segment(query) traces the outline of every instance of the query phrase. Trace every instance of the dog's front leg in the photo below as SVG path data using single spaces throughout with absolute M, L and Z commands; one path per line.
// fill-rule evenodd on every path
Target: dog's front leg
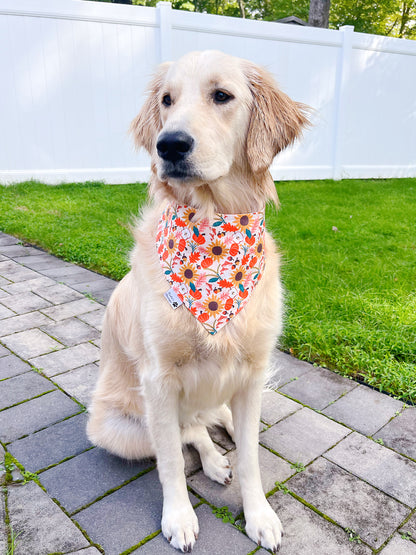
M 235 432 L 235 442 L 237 447 L 238 473 L 241 489 L 246 525 L 246 532 L 252 540 L 275 553 L 279 550 L 282 536 L 282 527 L 279 519 L 267 501 L 262 488 L 258 456 L 258 432 L 261 408 L 261 401 L 263 385 L 263 380 L 251 380 L 242 387 L 234 396 L 231 403 Z
M 157 380 L 145 383 L 146 408 L 149 428 L 156 453 L 158 471 L 163 490 L 163 510 L 161 527 L 164 535 L 172 546 L 184 552 L 191 552 L 199 531 L 197 518 L 189 499 L 185 478 L 178 410 L 179 393 L 173 384 L 168 383 L 164 380 L 163 385 Z

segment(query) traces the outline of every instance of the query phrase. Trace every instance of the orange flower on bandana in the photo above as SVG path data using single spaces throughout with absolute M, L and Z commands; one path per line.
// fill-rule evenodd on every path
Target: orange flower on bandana
M 198 275 L 198 274 L 193 264 L 186 264 L 181 268 L 179 273 L 183 280 L 189 285 L 189 283 L 197 279 Z
M 188 224 L 193 224 L 193 220 L 195 216 L 196 212 L 196 210 L 190 207 L 184 211 L 183 216 L 184 221 Z
M 238 227 L 241 232 L 245 233 L 246 230 L 250 228 L 253 224 L 253 217 L 249 214 L 243 214 L 245 215 L 241 215 L 235 216 L 234 221 L 233 223 Z
M 231 278 L 232 282 L 237 286 L 243 283 L 245 279 L 246 275 L 246 272 L 244 268 L 240 267 L 232 271 Z
M 228 253 L 228 248 L 218 239 L 215 240 L 215 241 L 211 243 L 207 249 L 208 252 L 210 257 L 214 260 L 218 261 L 225 257 Z
M 172 232 L 167 239 L 165 244 L 166 246 L 166 248 L 169 252 L 171 254 L 175 252 L 177 248 L 177 242 Z
M 212 316 L 216 316 L 223 311 L 224 304 L 214 293 L 207 298 L 203 304 L 204 308 L 206 311 L 208 313 Z

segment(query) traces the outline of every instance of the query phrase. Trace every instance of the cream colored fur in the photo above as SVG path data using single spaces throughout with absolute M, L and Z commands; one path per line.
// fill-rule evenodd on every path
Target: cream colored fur
M 265 547 L 277 551 L 281 540 L 281 524 L 263 495 L 258 464 L 258 428 L 262 390 L 270 356 L 282 327 L 282 292 L 279 279 L 279 260 L 271 235 L 266 235 L 266 269 L 247 306 L 214 336 L 210 335 L 184 306 L 174 311 L 163 296 L 169 286 L 161 269 L 155 245 L 156 229 L 165 203 L 170 200 L 197 208 L 201 216 L 217 213 L 245 213 L 259 210 L 270 200 L 277 203 L 275 188 L 268 169 L 276 153 L 294 140 L 307 122 L 304 107 L 292 101 L 279 90 L 269 74 L 251 63 L 217 52 L 190 53 L 177 62 L 160 66 L 151 84 L 146 102 L 131 127 L 137 146 L 145 146 L 153 159 L 150 185 L 151 204 L 144 209 L 135 229 L 135 247 L 131 257 L 131 270 L 115 289 L 106 311 L 102 339 L 100 374 L 90 409 L 88 434 L 92 442 L 128 460 L 156 455 L 164 496 L 162 532 L 173 546 L 185 552 L 190 551 L 198 534 L 198 521 L 188 498 L 181 444 L 192 443 L 200 453 L 204 473 L 224 485 L 230 483 L 232 475 L 228 460 L 217 451 L 207 432 L 207 427 L 220 423 L 236 439 L 239 472 L 248 536 Z M 170 177 L 156 147 L 158 138 L 167 131 L 182 131 L 193 137 L 195 145 L 189 156 L 189 176 L 181 180 Z M 214 102 L 214 95 L 220 89 L 233 97 L 225 103 Z M 172 103 L 167 106 L 163 100 L 167 94 Z

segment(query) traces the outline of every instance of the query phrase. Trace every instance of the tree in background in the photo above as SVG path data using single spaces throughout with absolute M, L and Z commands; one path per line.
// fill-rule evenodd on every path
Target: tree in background
M 316 27 L 324 28 L 328 28 L 329 23 L 330 1 L 332 0 L 310 0 L 309 12 L 308 21 L 309 25 Z
M 411 39 L 416 39 L 416 0 L 340 0 L 172 0 L 172 5 L 175 9 L 270 21 L 274 21 L 290 16 L 296 16 L 312 25 L 322 27 L 328 27 L 336 29 L 344 25 L 354 25 L 355 31 Z M 131 0 L 133 4 L 147 6 L 155 6 L 158 0 Z M 114 2 L 119 0 L 100 0 Z
M 407 38 L 416 38 L 416 1 L 400 0 L 376 0 L 372 1 L 364 0 L 356 0 L 354 3 L 347 0 L 332 0 L 330 14 L 330 27 L 337 28 L 342 25 L 354 25 L 355 31 L 360 32 Z

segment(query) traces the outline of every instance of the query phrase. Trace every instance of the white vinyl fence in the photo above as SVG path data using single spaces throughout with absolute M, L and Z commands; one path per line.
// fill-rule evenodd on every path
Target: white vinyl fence
M 145 153 L 135 153 L 127 133 L 130 122 L 140 109 L 147 82 L 159 61 L 176 59 L 190 50 L 217 49 L 251 60 L 266 67 L 274 74 L 282 89 L 293 98 L 314 107 L 314 127 L 305 133 L 304 140 L 275 158 L 272 172 L 275 179 L 359 178 L 416 176 L 416 42 L 357 33 L 350 26 L 337 31 L 246 20 L 172 10 L 170 3 L 162 2 L 153 8 L 74 0 L 0 0 L 0 183 L 9 183 L 35 178 L 52 184 L 64 181 L 104 180 L 110 183 L 123 183 L 149 179 L 149 159 Z

